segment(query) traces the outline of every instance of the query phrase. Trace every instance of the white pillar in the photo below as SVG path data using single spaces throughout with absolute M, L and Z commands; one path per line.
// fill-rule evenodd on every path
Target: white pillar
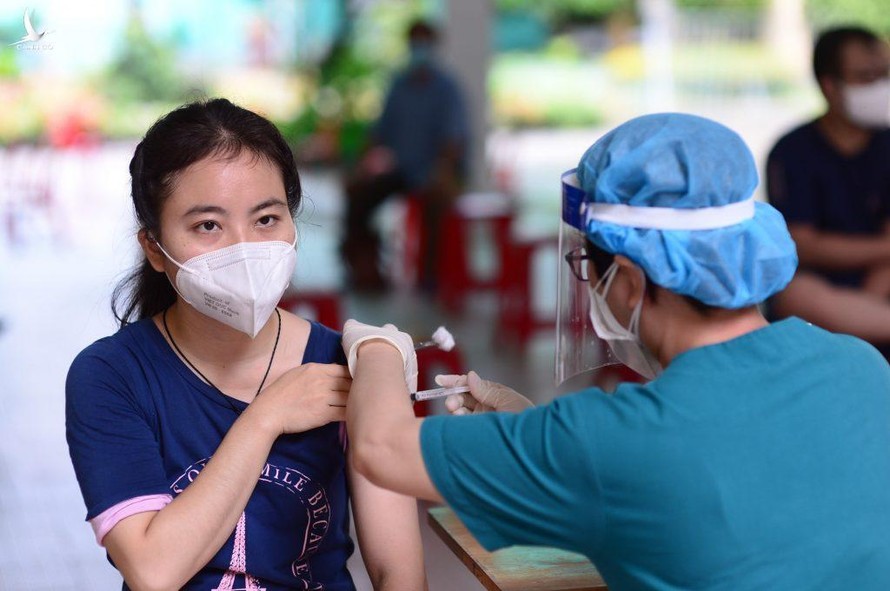
M 810 81 L 812 74 L 810 67 L 813 41 L 810 29 L 806 19 L 804 0 L 770 0 L 765 14 L 766 20 L 764 31 L 764 37 L 773 54 L 799 81 Z
M 491 0 L 445 0 L 445 19 L 442 25 L 442 48 L 445 60 L 457 77 L 464 93 L 471 129 L 469 148 L 469 190 L 485 190 L 489 184 L 487 176 L 484 145 L 489 127 L 489 105 L 487 89 L 487 81 L 491 52 L 491 33 L 494 7 Z
M 672 57 L 672 42 L 673 38 L 675 9 L 673 0 L 638 0 L 641 18 L 641 38 L 646 75 L 644 108 L 649 112 L 674 110 L 675 103 Z

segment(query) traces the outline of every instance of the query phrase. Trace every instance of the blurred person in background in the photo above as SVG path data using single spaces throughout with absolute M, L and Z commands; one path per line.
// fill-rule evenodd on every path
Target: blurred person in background
M 386 287 L 386 278 L 380 267 L 381 240 L 373 225 L 373 216 L 379 206 L 394 195 L 411 196 L 421 201 L 423 243 L 426 249 L 421 254 L 420 283 L 422 287 L 434 288 L 439 230 L 442 217 L 462 190 L 469 128 L 462 92 L 456 80 L 437 60 L 438 31 L 429 23 L 419 20 L 412 23 L 407 32 L 409 62 L 395 77 L 387 93 L 382 113 L 374 125 L 366 149 L 346 182 L 345 190 L 347 201 L 341 248 L 342 257 L 348 267 L 351 286 L 359 290 L 380 290 Z
M 515 545 L 545 545 L 581 553 L 593 562 L 612 591 L 697 589 L 715 591 L 849 589 L 883 591 L 890 588 L 890 365 L 871 345 L 853 336 L 833 334 L 794 317 L 770 325 L 757 306 L 791 281 L 798 259 L 783 217 L 768 204 L 754 200 L 758 168 L 740 136 L 714 121 L 683 114 L 656 114 L 633 119 L 605 135 L 584 154 L 575 174 L 564 177 L 563 218 L 570 230 L 560 240 L 568 281 L 587 297 L 589 317 L 576 319 L 591 327 L 621 361 L 652 381 L 620 384 L 612 394 L 591 387 L 536 408 L 513 389 L 469 375 L 439 377 L 442 386 L 468 384 L 471 392 L 447 400 L 450 410 L 469 416 L 414 417 L 408 393 L 417 377 L 412 338 L 391 325 L 375 327 L 348 320 L 342 340 L 353 379 L 346 420 L 357 469 L 378 485 L 430 500 L 447 502 L 486 550 Z
M 828 108 L 818 119 L 803 124 L 780 139 L 770 153 L 767 162 L 767 189 L 769 201 L 785 216 L 800 257 L 800 270 L 788 288 L 770 301 L 770 313 L 777 318 L 796 315 L 825 328 L 858 336 L 876 344 L 886 356 L 890 355 L 890 128 L 890 48 L 871 31 L 857 27 L 843 27 L 824 31 L 816 42 L 813 58 L 814 73 Z
M 66 383 L 66 428 L 70 454 L 96 538 L 124 579 L 124 589 L 298 589 L 355 590 L 346 562 L 353 551 L 348 514 L 351 501 L 363 557 L 375 589 L 402 590 L 426 587 L 415 500 L 377 487 L 349 467 L 342 424 L 350 381 L 338 333 L 276 307 L 295 270 L 297 231 L 294 219 L 302 199 L 298 172 L 290 149 L 271 122 L 222 98 L 185 105 L 156 121 L 139 144 L 130 163 L 133 199 L 143 260 L 115 292 L 112 306 L 120 324 L 119 331 L 88 346 L 72 363 Z

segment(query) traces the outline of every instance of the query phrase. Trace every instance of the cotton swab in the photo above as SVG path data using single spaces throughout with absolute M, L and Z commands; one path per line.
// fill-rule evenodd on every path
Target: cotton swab
M 446 352 L 452 350 L 455 345 L 455 340 L 451 333 L 443 326 L 439 326 L 433 334 L 430 340 L 424 341 L 415 345 L 415 350 L 419 350 L 435 346 L 441 350 Z M 469 392 L 469 387 L 465 386 L 457 386 L 455 387 L 443 387 L 420 391 L 411 394 L 411 401 L 421 401 L 444 397 L 453 394 Z
M 415 350 L 419 350 L 435 346 L 444 351 L 449 351 L 454 348 L 455 344 L 454 336 L 443 326 L 439 326 L 433 334 L 430 340 L 421 342 L 415 345 Z

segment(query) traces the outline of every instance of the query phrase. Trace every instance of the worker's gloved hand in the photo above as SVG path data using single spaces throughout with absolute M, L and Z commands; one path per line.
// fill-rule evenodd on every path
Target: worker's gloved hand
M 347 358 L 350 375 L 354 376 L 359 344 L 376 339 L 387 341 L 401 353 L 404 363 L 405 377 L 406 383 L 410 392 L 415 392 L 417 388 L 418 368 L 413 339 L 406 333 L 400 331 L 396 326 L 389 324 L 379 327 L 365 324 L 349 318 L 345 323 L 342 334 L 342 346 Z
M 471 371 L 466 375 L 438 375 L 435 380 L 441 386 L 451 387 L 468 385 L 470 389 L 469 393 L 455 394 L 446 398 L 446 407 L 453 415 L 474 414 L 491 411 L 520 412 L 535 405 L 532 402 L 520 394 L 510 388 L 498 383 L 481 379 L 475 372 Z

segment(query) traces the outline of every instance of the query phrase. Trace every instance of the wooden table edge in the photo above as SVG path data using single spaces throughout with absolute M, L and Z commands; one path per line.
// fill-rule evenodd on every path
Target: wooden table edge
M 431 528 L 443 542 L 480 582 L 487 591 L 503 591 L 483 567 L 476 562 L 445 528 L 436 517 L 433 510 L 437 509 L 450 510 L 446 505 L 434 505 L 427 508 L 427 521 Z M 591 587 L 577 588 L 569 591 L 608 591 L 608 586 L 604 583 L 600 585 L 596 585 Z M 556 589 L 553 591 L 562 591 Z

